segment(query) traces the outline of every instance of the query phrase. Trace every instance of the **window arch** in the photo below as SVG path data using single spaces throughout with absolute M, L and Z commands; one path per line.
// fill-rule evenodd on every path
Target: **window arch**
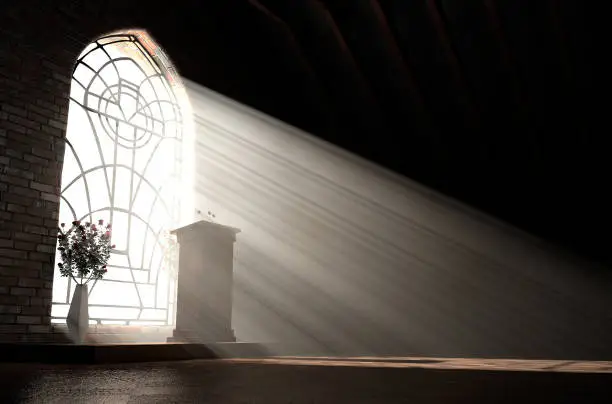
M 174 322 L 177 267 L 166 242 L 169 230 L 178 227 L 181 220 L 182 196 L 185 192 L 182 173 L 185 169 L 184 149 L 185 119 L 185 102 L 180 79 L 165 54 L 144 31 L 127 31 L 103 36 L 87 46 L 79 56 L 73 70 L 60 203 L 60 222 L 70 223 L 75 220 L 95 222 L 101 219 L 113 224 L 113 242 L 116 246 L 109 262 L 107 275 L 90 288 L 90 318 L 93 323 L 116 324 L 168 325 Z M 60 277 L 56 268 L 54 283 L 52 313 L 52 322 L 64 322 L 75 285 L 70 279 Z

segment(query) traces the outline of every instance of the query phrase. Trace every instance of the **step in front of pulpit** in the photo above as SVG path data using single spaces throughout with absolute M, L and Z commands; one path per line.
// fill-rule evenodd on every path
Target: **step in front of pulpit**
M 172 336 L 167 338 L 167 342 L 201 344 L 223 342 L 236 342 L 236 338 L 233 330 L 228 328 L 224 330 L 215 332 L 190 331 L 173 329 Z

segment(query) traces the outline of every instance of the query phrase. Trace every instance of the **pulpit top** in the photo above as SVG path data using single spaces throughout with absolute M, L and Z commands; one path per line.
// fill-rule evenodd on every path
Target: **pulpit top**
M 240 233 L 240 229 L 212 222 L 205 220 L 201 220 L 190 224 L 173 230 L 170 233 L 178 236 L 179 237 L 190 235 L 196 235 L 198 234 L 203 235 L 207 234 L 209 235 L 212 233 L 220 235 L 224 234 L 235 237 L 236 234 Z

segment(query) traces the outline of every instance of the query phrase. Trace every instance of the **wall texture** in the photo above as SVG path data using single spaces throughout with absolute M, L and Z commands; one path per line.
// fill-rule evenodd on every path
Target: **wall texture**
M 236 246 L 234 327 L 239 340 L 290 343 L 316 353 L 459 355 L 577 359 L 612 358 L 609 341 L 612 336 L 612 280 L 609 273 L 587 262 L 565 254 L 520 231 L 282 123 L 240 105 L 190 82 L 188 88 L 194 112 L 198 143 L 196 152 L 198 205 L 202 211 L 213 210 L 219 222 L 242 229 Z
M 56 45 L 61 49 L 34 45 L 18 25 L 23 23 L 19 14 L 3 16 L 1 27 L 0 52 L 0 256 L 0 340 L 22 339 L 29 333 L 29 339 L 36 338 L 34 334 L 47 333 L 49 328 L 53 271 L 53 259 L 55 250 L 58 207 L 58 191 L 63 151 L 63 139 L 67 116 L 69 80 L 72 59 L 78 52 L 78 44 L 71 50 L 64 41 Z M 68 55 L 59 54 L 66 48 Z

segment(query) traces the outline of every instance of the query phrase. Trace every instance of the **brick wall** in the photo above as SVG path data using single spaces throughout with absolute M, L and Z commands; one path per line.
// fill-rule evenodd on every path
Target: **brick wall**
M 54 266 L 60 183 L 68 109 L 68 102 L 71 68 L 78 54 L 86 45 L 91 34 L 77 41 L 68 31 L 61 32 L 61 26 L 71 26 L 70 9 L 45 10 L 42 3 L 25 1 L 8 3 L 0 21 L 0 266 L 0 341 L 26 341 L 43 339 L 49 332 Z
M 59 181 L 64 148 L 63 139 L 67 118 L 67 96 L 69 89 L 70 63 L 57 64 L 45 58 L 37 47 L 27 41 L 27 36 L 16 28 L 21 20 L 22 10 L 14 9 L 9 11 L 2 24 L 2 41 L 0 45 L 0 266 L 0 341 L 32 339 L 37 334 L 48 332 L 49 328 L 54 267 L 55 231 L 57 224 L 59 197 Z

